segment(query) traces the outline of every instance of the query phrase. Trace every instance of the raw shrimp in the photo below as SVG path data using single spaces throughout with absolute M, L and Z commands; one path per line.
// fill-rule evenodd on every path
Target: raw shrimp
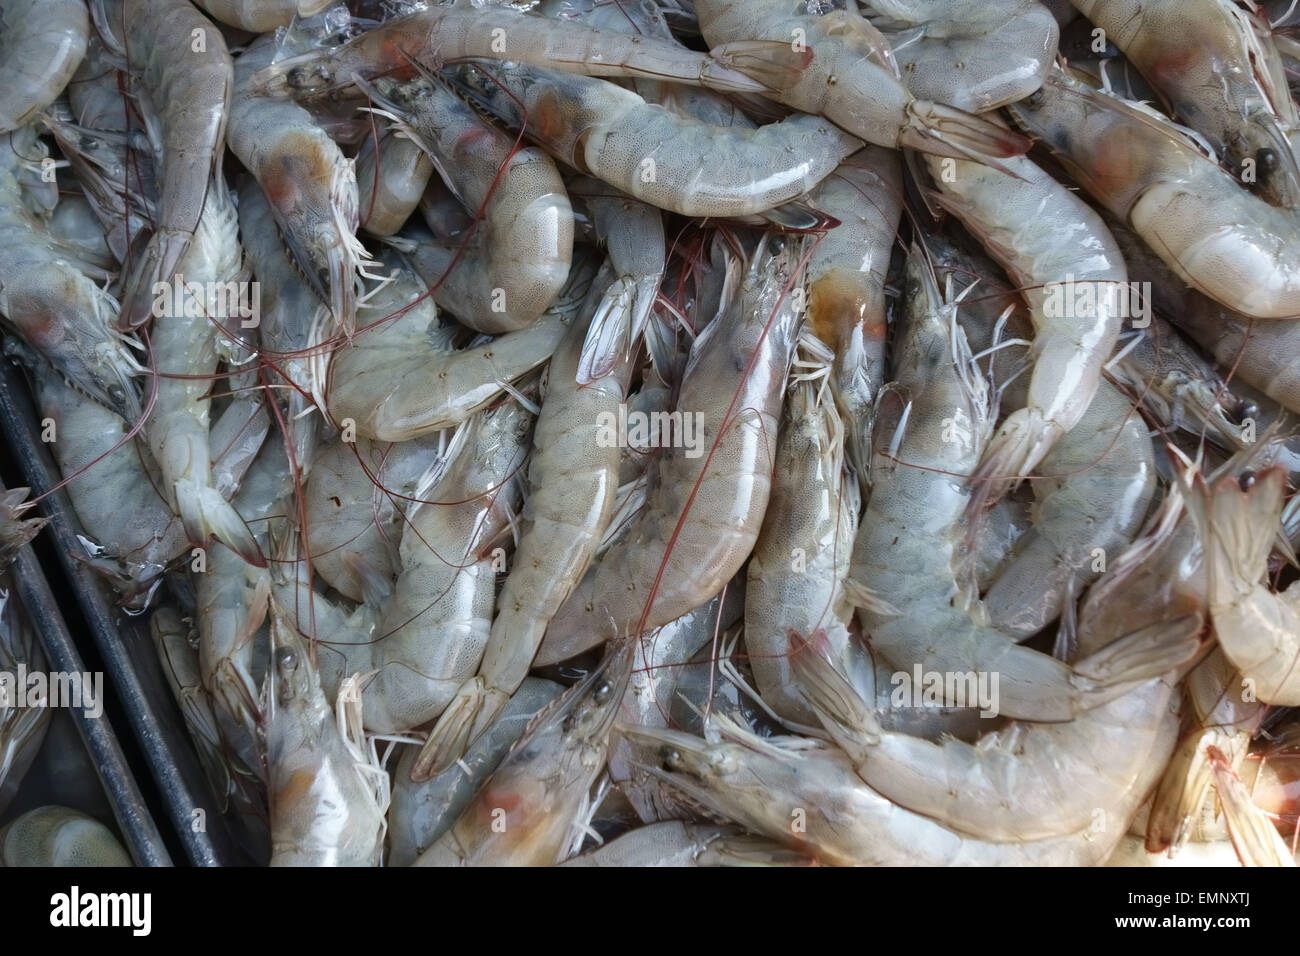
M 180 709 L 187 730 L 197 749 L 200 762 L 224 813 L 231 799 L 239 793 L 239 784 L 233 771 L 228 767 L 222 732 L 214 712 L 211 698 L 201 681 L 197 650 L 190 644 L 190 634 L 177 611 L 171 608 L 160 608 L 150 617 L 150 628 L 164 676 Z M 247 767 L 241 765 L 242 774 L 251 775 Z
M 738 621 L 744 613 L 744 582 L 736 581 L 713 600 L 646 635 L 636 653 L 635 666 L 619 710 L 618 720 L 622 723 L 635 726 L 663 727 L 669 725 L 671 708 L 676 704 L 679 679 L 693 657 Z M 644 823 L 672 818 L 674 809 L 657 802 L 658 788 L 633 769 L 627 742 L 617 739 L 612 742 L 609 757 L 609 776 Z
M 1050 10 L 1036 0 L 1003 0 L 960 3 L 906 0 L 868 0 L 868 6 L 880 16 L 871 18 L 874 25 L 884 30 L 905 83 L 914 96 L 977 113 L 992 110 L 1032 94 L 1040 85 L 1056 56 L 1060 29 Z
M 317 403 L 323 404 L 325 349 L 320 339 L 329 323 L 325 307 L 308 286 L 279 241 L 270 206 L 261 188 L 250 178 L 240 184 L 238 209 L 241 237 L 252 271 L 258 282 L 259 328 L 262 362 L 267 368 L 272 390 L 283 381 L 285 388 L 271 392 L 286 407 L 295 465 L 305 478 L 311 468 L 320 424 Z
M 379 605 L 390 592 L 400 563 L 396 542 L 400 539 L 402 517 L 421 477 L 437 464 L 439 445 L 445 443 L 445 436 L 436 435 L 396 445 L 383 445 L 359 437 L 355 442 L 337 441 L 324 447 L 317 455 L 303 501 L 312 551 L 312 570 L 328 584 L 351 600 Z
M 231 96 L 233 64 L 220 31 L 186 0 L 122 0 L 122 23 L 109 25 L 120 30 L 129 25 L 117 47 L 126 50 L 128 63 L 139 75 L 147 127 L 160 175 L 155 229 L 133 266 L 124 285 L 121 322 L 132 329 L 149 321 L 156 284 L 171 282 L 199 224 L 211 180 L 219 171 Z
M 957 326 L 953 297 L 941 297 L 932 273 L 915 251 L 907 266 L 907 307 L 894 359 L 898 402 L 905 403 L 897 423 L 881 419 L 878 429 L 871 497 L 855 542 L 848 595 L 856 602 L 864 633 L 897 669 L 918 666 L 928 671 L 1000 674 L 998 712 L 1011 717 L 1037 721 L 1067 721 L 1130 690 L 1133 682 L 1159 676 L 1180 662 L 1180 645 L 1145 641 L 1140 635 L 1118 641 L 1080 669 L 1019 645 L 992 627 L 974 592 L 970 569 L 962 566 L 967 530 L 963 517 L 973 493 L 966 473 L 978 462 L 991 420 L 986 386 L 974 365 L 964 334 Z M 882 449 L 880 437 L 894 434 Z
M 1032 487 L 1036 499 L 1030 529 L 1013 545 L 997 578 L 982 599 L 992 624 L 1017 639 L 1027 639 L 1060 615 L 1065 605 L 1095 580 L 1105 568 L 1106 556 L 1116 554 L 1132 540 L 1142 523 L 1156 488 L 1155 462 L 1145 424 L 1124 394 L 1104 380 L 1081 420 L 1061 438 L 1040 465 Z
M 453 310 L 464 324 L 490 335 L 527 327 L 550 306 L 564 284 L 572 258 L 573 212 L 556 164 L 538 148 L 517 149 L 516 140 L 488 124 L 442 82 L 422 77 L 401 85 L 384 78 L 362 87 L 398 126 L 425 151 L 447 185 L 470 213 L 480 214 L 471 238 L 445 249 L 427 246 L 416 267 L 431 284 L 431 296 L 440 307 Z
M 224 316 L 228 303 L 210 289 L 238 287 L 243 268 L 236 210 L 220 177 L 210 187 L 202 214 L 185 253 L 176 264 L 175 292 L 171 282 L 164 283 L 152 310 L 158 313 L 150 332 L 156 400 L 144 431 L 163 476 L 163 490 L 181 520 L 192 543 L 202 546 L 214 536 L 252 564 L 262 564 L 265 560 L 243 520 L 212 484 L 208 393 L 218 364 L 218 336 L 236 334 L 237 317 Z
M 647 770 L 704 809 L 831 865 L 949 866 L 1090 865 L 1105 859 L 1123 835 L 1124 826 L 1096 829 L 1090 826 L 1067 836 L 1019 843 L 990 842 L 964 836 L 888 801 L 859 780 L 848 758 L 839 750 L 809 738 L 761 738 L 728 718 L 717 716 L 710 740 L 674 731 L 618 727 L 616 733 L 630 740 Z M 1138 781 L 1119 799 L 1113 813 L 1126 825 L 1160 769 L 1157 761 L 1148 761 L 1140 768 Z M 1165 718 L 1154 752 L 1171 746 L 1177 729 L 1176 717 Z
M 416 210 L 434 169 L 432 162 L 418 144 L 394 130 L 381 135 L 378 140 L 367 138 L 356 158 L 356 176 L 359 192 L 359 226 L 373 236 L 390 236 L 397 232 Z
M 0 864 L 7 867 L 131 867 L 133 862 L 113 832 L 102 823 L 76 810 L 60 806 L 46 806 L 30 810 L 0 828 Z
M 560 861 L 580 839 L 591 805 L 590 788 L 605 764 L 609 734 L 634 662 L 633 641 L 623 641 L 611 646 L 603 660 L 592 672 L 541 711 L 450 830 L 416 860 L 416 866 L 504 866 L 551 865 Z
M 861 778 L 884 797 L 960 831 L 991 840 L 1030 841 L 1082 830 L 1099 811 L 1110 817 L 1133 793 L 1133 788 L 1167 763 L 1174 741 L 1168 730 L 1178 715 L 1180 666 L 1196 656 L 1205 615 L 1198 567 L 1187 563 L 1186 538 L 1180 535 L 1181 503 L 1170 498 L 1147 536 L 1114 562 L 1110 574 L 1090 595 L 1080 616 L 1077 636 L 1080 652 L 1094 658 L 1121 640 L 1140 647 L 1143 654 L 1165 657 L 1171 672 L 1131 687 L 1128 692 L 1064 723 L 1038 724 L 1018 721 L 983 736 L 973 745 L 949 738 L 935 743 L 881 731 L 873 713 L 826 658 L 821 639 L 795 653 L 794 662 L 811 706 L 854 763 Z M 1093 670 L 1086 658 L 1078 666 L 1081 671 Z
M 500 561 L 491 551 L 492 544 L 508 527 L 517 503 L 532 424 L 531 416 L 518 402 L 511 401 L 472 418 L 448 452 L 449 465 L 423 479 L 407 512 L 400 548 L 401 570 L 391 596 L 379 608 L 363 605 L 343 628 L 323 628 L 326 601 L 312 592 L 306 579 L 306 562 L 298 562 L 298 626 L 306 628 L 315 616 L 324 687 L 351 673 L 375 674 L 366 686 L 365 723 L 368 731 L 401 732 L 436 718 L 451 701 L 458 687 L 477 670 L 489 632 L 495 600 L 495 573 Z
M 614 509 L 620 453 L 618 442 L 604 440 L 603 420 L 617 420 L 631 370 L 626 360 L 618 361 L 605 375 L 583 386 L 576 381 L 588 330 L 579 322 L 572 325 L 548 367 L 546 389 L 533 440 L 533 454 L 528 474 L 529 492 L 522 516 L 521 532 L 510 571 L 497 602 L 498 612 L 477 675 L 462 685 L 430 734 L 412 775 L 417 780 L 447 769 L 496 718 L 525 677 L 551 618 L 573 591 L 589 566 Z
M 1043 139 L 1069 173 L 1097 202 L 1139 234 L 1160 258 L 1190 285 L 1224 305 L 1257 318 L 1282 318 L 1300 315 L 1300 255 L 1291 239 L 1300 223 L 1295 212 L 1274 207 L 1247 192 L 1180 129 L 1153 112 L 1092 89 L 1058 70 L 1052 72 L 1034 96 L 1009 108 L 1018 123 Z
M 30 623 L 19 602 L 12 578 L 6 570 L 0 567 L 0 672 L 3 676 L 0 686 L 0 814 L 4 811 L 18 790 L 29 767 L 41 748 L 51 716 L 51 709 L 46 706 L 18 706 L 13 694 L 17 687 L 15 674 L 44 672 L 46 665 Z
M 230 149 L 261 184 L 282 239 L 302 274 L 321 301 L 329 305 L 335 326 L 349 334 L 354 330 L 361 271 L 368 265 L 368 254 L 355 236 L 358 223 L 358 190 L 354 164 L 305 109 L 292 102 L 257 96 L 250 88 L 250 75 L 282 52 L 279 36 L 267 34 L 239 56 L 235 69 L 228 135 Z M 304 41 L 298 34 L 290 34 L 289 49 L 297 49 Z
M 1190 288 L 1132 232 L 1118 225 L 1111 228 L 1134 274 L 1142 274 L 1151 284 L 1152 298 L 1156 311 L 1176 325 L 1237 381 L 1251 385 L 1294 413 L 1300 413 L 1300 371 L 1290 359 L 1300 347 L 1300 323 L 1261 321 L 1237 312 Z M 1181 385 L 1194 393 L 1189 403 L 1210 410 L 1206 403 L 1229 404 L 1229 386 L 1220 376 L 1192 370 L 1209 365 L 1197 352 L 1195 366 L 1182 355 L 1193 350 L 1166 342 L 1171 336 L 1158 336 L 1154 349 L 1174 349 L 1185 368 L 1173 373 L 1191 379 Z M 1240 430 L 1240 416 L 1229 418 Z M 1218 417 L 1212 413 L 1204 416 L 1209 419 Z
M 400 268 L 398 278 L 369 301 L 376 316 L 390 317 L 363 329 L 350 343 L 342 345 L 330 355 L 326 393 L 328 413 L 335 422 L 353 421 L 359 435 L 382 441 L 405 441 L 456 425 L 500 396 L 510 383 L 547 361 L 580 311 L 595 271 L 585 255 L 571 269 L 568 281 L 551 308 L 528 327 L 464 349 L 452 349 L 453 328 L 439 327 L 436 309 L 408 268 Z M 396 261 L 385 256 L 386 265 Z
M 820 211 L 840 221 L 840 225 L 826 233 L 811 251 L 806 272 L 808 279 L 808 322 L 812 331 L 836 353 L 830 383 L 844 423 L 846 452 L 862 483 L 866 482 L 871 460 L 870 437 L 873 403 L 885 375 L 886 308 L 884 286 L 901 214 L 903 193 L 902 168 L 895 152 L 870 146 L 849 157 L 809 194 L 808 201 Z
M 345 88 L 358 76 L 366 80 L 382 74 L 408 80 L 415 63 L 435 65 L 479 58 L 517 62 L 596 76 L 645 77 L 700 85 L 727 92 L 758 92 L 793 81 L 807 60 L 787 42 L 730 44 L 709 55 L 690 50 L 677 43 L 648 37 L 603 32 L 576 22 L 524 15 L 505 6 L 455 2 L 390 20 L 339 47 L 289 58 L 267 68 L 254 77 L 255 87 L 266 93 L 307 97 Z M 731 65 L 732 58 L 744 59 L 744 72 Z
M 0 137 L 0 315 L 69 379 L 88 394 L 134 419 L 140 412 L 132 375 L 139 369 L 126 339 L 115 330 L 117 303 L 78 267 L 74 251 L 52 236 L 47 225 L 25 207 L 20 181 L 26 163 L 39 167 L 47 155 L 32 126 Z
M 695 824 L 673 820 L 640 827 L 600 847 L 565 861 L 561 866 L 578 867 L 669 867 L 810 865 L 810 858 L 788 850 L 779 844 L 762 838 L 747 836 L 731 827 L 717 825 Z
M 660 441 L 674 446 L 664 451 L 643 512 L 624 538 L 608 550 L 552 619 L 534 664 L 556 663 L 612 637 L 641 634 L 677 618 L 716 595 L 747 558 L 758 535 L 770 491 L 781 401 L 801 318 L 786 290 L 798 259 L 798 242 L 783 245 L 769 234 L 753 253 L 739 290 L 734 286 L 723 310 L 696 339 L 675 408 L 677 435 L 660 436 Z
M 212 17 L 222 23 L 255 33 L 267 33 L 288 25 L 298 18 L 311 17 L 323 11 L 334 0 L 197 0 L 197 5 Z
M 794 109 L 828 119 L 847 132 L 875 145 L 974 159 L 1007 157 L 1027 151 L 1028 142 L 1002 127 L 951 106 L 913 98 L 901 79 L 886 39 L 867 21 L 850 10 L 837 10 L 822 16 L 803 13 L 801 5 L 782 0 L 700 0 L 695 4 L 704 38 L 711 43 L 765 39 L 781 42 L 812 53 L 810 66 L 794 81 L 766 95 Z
M 104 237 L 117 263 L 126 262 L 134 237 L 147 232 L 154 207 L 135 180 L 139 178 L 133 162 L 139 154 L 129 149 L 129 136 L 126 132 L 96 130 L 74 124 L 71 112 L 56 102 L 43 114 L 42 123 L 52 133 L 61 152 L 75 172 L 95 213 L 104 229 Z
M 257 637 L 266 620 L 271 583 L 270 570 L 253 564 L 218 542 L 208 548 L 202 570 L 195 575 L 196 617 L 199 633 L 199 669 L 203 686 L 211 696 L 225 737 L 251 768 L 261 768 L 255 752 L 256 730 L 259 720 L 255 662 Z M 266 520 L 288 505 L 287 496 L 293 487 L 293 477 L 283 444 L 277 437 L 265 444 L 250 469 L 232 506 L 248 524 L 260 548 L 268 548 L 271 533 Z
M 389 794 L 388 776 L 372 752 L 366 755 L 360 727 L 361 696 L 354 679 L 349 678 L 341 688 L 335 715 L 321 689 L 319 675 L 307 645 L 288 622 L 284 611 L 272 602 L 271 611 L 272 664 L 264 690 L 266 757 L 268 767 L 272 866 L 377 866 L 381 859 Z
M 1300 121 L 1285 82 L 1278 54 L 1260 21 L 1231 0 L 1073 0 L 1075 7 L 1104 32 L 1107 41 L 1115 44 L 1169 103 L 1174 117 L 1199 132 L 1226 166 L 1244 182 L 1257 181 L 1261 194 L 1273 203 L 1289 207 L 1300 205 L 1300 172 L 1290 138 Z
M 860 777 L 874 790 L 900 806 L 932 818 L 955 831 L 993 842 L 1024 842 L 1061 836 L 1087 828 L 1099 812 L 1108 815 L 1126 802 L 1138 781 L 1149 777 L 1151 765 L 1163 766 L 1172 748 L 1170 722 L 1179 712 L 1176 675 L 1147 681 L 1120 698 L 1064 723 L 1040 724 L 1019 721 L 981 736 L 974 745 L 948 737 L 934 743 L 911 735 L 881 732 L 869 708 L 820 652 L 806 646 L 794 655 L 794 667 L 810 703 L 834 738 L 851 759 Z M 1179 634 L 1189 657 L 1195 654 L 1201 622 L 1199 615 L 1185 615 L 1162 625 L 1160 635 Z
M 485 110 L 515 127 L 564 162 L 649 204 L 687 216 L 732 217 L 762 212 L 800 196 L 834 170 L 839 161 L 861 147 L 861 142 L 821 118 L 799 114 L 756 129 L 717 127 L 676 114 L 610 82 L 519 64 L 497 63 L 457 69 L 453 74 L 462 90 Z
M 155 479 L 142 459 L 142 449 L 131 442 L 114 449 L 132 428 L 123 418 L 66 384 L 58 374 L 41 363 L 33 369 L 41 418 L 53 424 L 55 439 L 50 448 L 63 476 L 75 476 L 66 489 L 88 540 L 84 541 L 93 567 L 110 578 L 127 599 L 149 597 L 167 566 L 187 549 L 187 538 L 181 523 L 159 493 Z
M 1006 270 L 1028 300 L 1035 333 L 1032 351 L 1033 369 L 1026 406 L 1009 414 L 989 444 L 972 478 L 977 492 L 971 499 L 972 515 L 998 499 L 1034 470 L 1058 440 L 1081 420 L 1099 385 L 1103 365 L 1114 349 L 1128 302 L 1125 262 L 1099 216 L 1072 192 L 1026 158 L 1004 160 L 1007 173 L 963 161 L 929 160 L 938 191 L 935 198 L 943 207 L 957 216 Z
M 498 718 L 468 749 L 455 765 L 425 782 L 413 782 L 410 772 L 420 751 L 415 747 L 405 748 L 395 770 L 392 806 L 389 816 L 389 866 L 408 866 L 450 829 L 511 748 L 515 745 L 537 713 L 563 693 L 565 688 L 555 682 L 528 676 L 511 697 Z
M 830 657 L 843 670 L 851 670 L 849 625 L 854 609 L 844 596 L 843 584 L 849 569 L 861 505 L 856 481 L 844 479 L 844 428 L 831 396 L 824 393 L 831 355 L 825 345 L 811 335 L 803 335 L 777 446 L 771 497 L 748 567 L 744 640 L 757 688 L 764 702 L 781 717 L 805 726 L 817 727 L 817 716 L 805 703 L 788 654 L 787 635 L 791 629 L 801 634 L 818 633 Z
M 1209 486 L 1202 480 L 1195 481 L 1190 490 L 1189 506 L 1205 543 L 1205 563 L 1210 592 L 1209 606 L 1221 648 L 1261 701 L 1284 706 L 1300 705 L 1300 587 L 1293 583 L 1284 593 L 1273 593 L 1263 580 L 1267 561 L 1279 525 L 1286 476 L 1280 468 L 1270 468 L 1252 479 L 1227 476 Z
M 29 123 L 61 94 L 81 62 L 86 52 L 91 23 L 83 0 L 3 0 L 0 4 L 0 99 L 0 133 L 6 133 Z

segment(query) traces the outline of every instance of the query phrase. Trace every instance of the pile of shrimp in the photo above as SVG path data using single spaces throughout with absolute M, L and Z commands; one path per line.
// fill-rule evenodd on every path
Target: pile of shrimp
M 85 560 L 127 613 L 143 614 L 209 780 L 253 861 L 276 865 L 1293 865 L 1300 836 L 1300 595 L 1294 550 L 1300 530 L 1300 173 L 1293 4 L 1198 0 L 571 0 L 408 2 L 401 0 L 0 0 L 0 305 L 7 354 L 27 371 L 45 441 L 80 521 Z M 20 494 L 0 513 L 0 543 L 40 533 Z

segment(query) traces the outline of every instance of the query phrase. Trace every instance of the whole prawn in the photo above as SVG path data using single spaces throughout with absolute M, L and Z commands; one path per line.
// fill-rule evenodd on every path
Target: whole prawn
M 576 321 L 548 366 L 546 391 L 535 431 L 521 533 L 510 571 L 497 602 L 498 610 L 477 676 L 462 685 L 430 734 L 412 773 L 415 779 L 447 769 L 496 718 L 525 677 L 550 620 L 578 584 L 591 561 L 614 508 L 620 452 L 617 442 L 602 442 L 601 419 L 616 419 L 630 371 L 625 358 L 601 377 L 581 386 L 576 379 L 588 329 Z
M 431 296 L 440 307 L 455 311 L 463 323 L 485 333 L 496 334 L 526 327 L 549 307 L 565 283 L 572 257 L 573 213 L 565 187 L 553 161 L 538 148 L 517 149 L 515 139 L 486 123 L 444 84 L 422 77 L 401 85 L 384 78 L 362 87 L 426 154 L 468 213 L 482 213 L 472 236 L 447 248 L 425 244 L 428 254 L 417 257 L 417 267 L 432 284 Z
M 978 493 L 972 498 L 972 515 L 999 498 L 1035 469 L 1059 439 L 1082 419 L 1100 383 L 1103 365 L 1110 357 L 1119 335 L 1127 298 L 1127 271 L 1120 251 L 1098 215 L 1070 191 L 1027 158 L 1005 159 L 1005 172 L 959 160 L 929 160 L 937 184 L 936 202 L 961 220 L 1024 292 L 1034 326 L 1033 367 L 1026 405 L 1007 417 L 987 446 L 973 478 Z
M 1043 139 L 1069 173 L 1097 202 L 1141 236 L 1154 252 L 1189 285 L 1236 311 L 1262 319 L 1300 316 L 1300 262 L 1291 239 L 1300 223 L 1294 210 L 1280 209 L 1249 193 L 1179 128 L 1152 111 L 1091 88 L 1057 69 L 1033 96 L 1009 108 L 1017 123 Z
M 801 317 L 784 288 L 792 279 L 799 243 L 782 243 L 768 235 L 752 254 L 739 289 L 733 288 L 724 309 L 695 341 L 676 405 L 683 424 L 681 440 L 664 454 L 642 515 L 588 574 L 552 619 L 534 664 L 555 663 L 610 638 L 651 630 L 678 617 L 716 595 L 747 558 L 758 535 L 770 492 L 781 399 Z M 689 415 L 697 422 L 693 451 L 684 430 Z
M 1074 6 L 1105 33 L 1106 41 L 1115 44 L 1169 103 L 1174 117 L 1203 135 L 1224 164 L 1245 182 L 1254 182 L 1269 202 L 1288 207 L 1300 205 L 1300 170 L 1290 137 L 1300 128 L 1300 119 L 1283 77 L 1279 55 L 1258 19 L 1230 0 L 1075 0 Z
M 687 216 L 733 217 L 762 212 L 800 196 L 826 176 L 862 143 L 826 120 L 801 114 L 751 130 L 740 126 L 717 127 L 672 112 L 610 82 L 522 64 L 494 63 L 460 68 L 453 74 L 458 87 L 479 106 L 516 128 L 564 162 L 644 202 Z
M 126 29 L 116 46 L 124 51 L 130 68 L 139 74 L 139 94 L 145 102 L 146 123 L 160 173 L 157 218 L 152 235 L 136 259 L 124 284 L 121 324 L 132 329 L 148 321 L 157 283 L 170 283 L 198 227 L 211 179 L 219 170 L 232 91 L 233 64 L 221 32 L 186 0 L 122 0 L 122 23 L 109 24 L 109 29 Z M 97 22 L 107 23 L 108 18 L 101 15 Z

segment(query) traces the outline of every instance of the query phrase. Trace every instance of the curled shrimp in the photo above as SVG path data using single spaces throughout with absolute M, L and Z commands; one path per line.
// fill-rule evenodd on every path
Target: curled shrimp
M 821 16 L 803 12 L 803 6 L 780 0 L 700 0 L 695 4 L 703 35 L 710 42 L 768 39 L 811 51 L 811 63 L 796 80 L 766 95 L 792 108 L 826 118 L 859 139 L 887 148 L 910 148 L 937 155 L 998 158 L 1025 153 L 1029 143 L 1003 127 L 945 104 L 915 99 L 901 80 L 890 46 L 878 30 L 852 10 L 836 10 Z
M 456 70 L 458 85 L 481 107 L 515 127 L 564 162 L 649 204 L 687 216 L 734 217 L 762 212 L 800 196 L 835 169 L 839 162 L 862 144 L 824 119 L 800 114 L 758 128 L 716 127 L 672 112 L 610 82 L 521 64 L 496 63 Z
M 429 470 L 415 490 L 416 504 L 408 508 L 399 551 L 401 569 L 391 593 L 377 603 L 361 605 L 350 615 L 312 590 L 308 561 L 296 562 L 296 581 L 274 583 L 282 604 L 297 608 L 299 625 L 321 640 L 322 683 L 330 691 L 350 673 L 368 674 L 364 716 L 367 729 L 385 733 L 402 732 L 436 718 L 477 669 L 488 637 L 495 603 L 495 572 L 505 553 L 495 554 L 493 544 L 507 529 L 517 505 L 532 423 L 532 415 L 514 400 L 471 418 L 447 452 L 446 466 Z
M 1032 482 L 1035 499 L 1031 528 L 1012 546 L 1003 566 L 982 600 L 993 623 L 1004 632 L 1023 639 L 1032 636 L 1060 614 L 1067 603 L 1100 576 L 1106 555 L 1119 553 L 1138 531 L 1156 490 L 1155 460 L 1145 425 L 1123 393 L 1104 380 L 1084 416 L 1057 444 L 1038 467 L 1039 480 Z
M 1209 580 L 1209 605 L 1219 642 L 1229 660 L 1240 670 L 1242 677 L 1252 681 L 1259 700 L 1278 705 L 1293 706 L 1300 702 L 1300 586 L 1293 585 L 1282 593 L 1273 593 L 1262 580 L 1280 520 L 1286 477 L 1281 469 L 1271 468 L 1252 478 L 1225 476 L 1212 484 L 1194 479 L 1189 492 L 1189 506 L 1204 540 L 1206 572 Z
M 1188 284 L 1231 309 L 1262 319 L 1300 316 L 1300 266 L 1293 237 L 1300 222 L 1295 212 L 1273 206 L 1246 191 L 1203 150 L 1174 125 L 1152 111 L 1092 89 L 1058 70 L 1053 72 L 1034 96 L 1009 108 L 1018 123 L 1046 141 L 1068 172 L 1096 201 L 1140 235 L 1154 252 Z
M 1113 827 L 1116 809 L 1144 796 L 1153 773 L 1164 767 L 1174 747 L 1179 707 L 1178 684 L 1188 662 L 1197 655 L 1205 614 L 1198 567 L 1186 561 L 1186 539 L 1179 531 L 1190 526 L 1176 497 L 1166 501 L 1164 512 L 1153 520 L 1150 533 L 1114 561 L 1109 572 L 1083 605 L 1075 636 L 1079 654 L 1095 656 L 1122 640 L 1142 648 L 1143 653 L 1164 656 L 1169 672 L 1131 685 L 1127 692 L 1062 724 L 1014 721 L 981 736 L 973 745 L 947 737 L 936 742 L 881 730 L 875 715 L 828 660 L 819 634 L 811 647 L 795 639 L 794 669 L 801 674 L 809 702 L 839 745 L 849 754 L 863 780 L 888 799 L 960 831 L 991 840 L 1029 841 L 1083 830 L 1100 810 Z M 1079 669 L 1090 670 L 1085 658 Z
M 1069 190 L 1028 159 L 1019 157 L 1004 161 L 1008 173 L 964 161 L 929 160 L 938 187 L 937 202 L 960 219 L 1010 275 L 1028 300 L 1035 333 L 1031 352 L 1033 367 L 1026 404 L 1007 417 L 987 447 L 973 478 L 979 492 L 972 499 L 973 514 L 1001 497 L 1039 464 L 1059 439 L 1082 419 L 1100 383 L 1103 366 L 1115 348 L 1127 304 L 1127 271 L 1121 253 L 1099 216 Z
M 535 664 L 556 663 L 612 637 L 647 631 L 677 618 L 717 594 L 747 558 L 758 535 L 769 498 L 781 400 L 801 318 L 784 288 L 792 279 L 798 243 L 782 246 L 769 237 L 752 255 L 739 290 L 734 286 L 723 310 L 696 340 L 675 408 L 681 424 L 678 437 L 664 454 L 642 515 L 591 570 L 552 619 Z M 617 437 L 610 426 L 603 440 Z
M 1074 5 L 1114 43 L 1169 103 L 1175 118 L 1201 133 L 1229 170 L 1240 175 L 1242 182 L 1255 182 L 1261 194 L 1272 203 L 1294 208 L 1300 201 L 1300 169 L 1289 137 L 1300 127 L 1300 118 L 1287 88 L 1279 56 L 1263 23 L 1230 0 L 1078 0 Z
M 431 244 L 423 244 L 416 266 L 432 286 L 432 298 L 442 307 L 454 311 L 464 324 L 491 335 L 526 327 L 550 306 L 564 284 L 572 258 L 573 212 L 555 162 L 537 148 L 517 149 L 515 140 L 488 124 L 444 85 L 424 76 L 400 86 L 384 78 L 362 86 L 404 133 L 421 146 L 454 194 L 471 214 L 483 211 L 472 236 L 447 248 Z
M 4 0 L 0 5 L 0 100 L 0 133 L 6 133 L 27 124 L 62 93 L 85 55 L 90 31 L 90 20 L 83 0 Z
M 436 308 L 410 270 L 402 267 L 393 283 L 373 295 L 369 304 L 377 317 L 385 317 L 330 353 L 325 393 L 327 411 L 335 422 L 353 421 L 359 435 L 382 441 L 405 441 L 459 424 L 497 398 L 516 380 L 547 361 L 580 311 L 594 272 L 585 256 L 572 267 L 567 283 L 549 310 L 526 328 L 458 350 L 453 348 L 454 328 L 440 327 Z
M 149 320 L 156 284 L 171 282 L 198 226 L 211 179 L 219 171 L 232 92 L 233 64 L 221 32 L 186 0 L 122 0 L 122 21 L 130 27 L 123 38 L 129 67 L 139 72 L 141 98 L 145 101 L 146 125 L 161 173 L 155 228 L 124 283 L 121 321 L 126 327 L 135 328 Z
M 339 593 L 353 601 L 379 603 L 388 595 L 400 564 L 396 543 L 401 537 L 402 516 L 422 476 L 438 465 L 439 445 L 445 444 L 445 436 L 435 434 L 425 439 L 387 446 L 358 437 L 355 442 L 336 440 L 324 446 L 317 455 L 302 501 L 312 549 L 312 570 Z
M 918 665 L 931 671 L 999 674 L 999 713 L 1029 721 L 1066 721 L 1124 694 L 1134 682 L 1159 676 L 1180 663 L 1183 649 L 1179 641 L 1155 642 L 1139 634 L 1120 639 L 1075 667 L 1017 644 L 989 624 L 964 559 L 968 530 L 964 520 L 973 492 L 968 473 L 978 460 L 991 423 L 987 386 L 975 368 L 964 333 L 956 324 L 956 305 L 951 295 L 941 296 L 932 273 L 915 252 L 909 259 L 907 275 L 908 306 L 896 352 L 896 388 L 903 410 L 879 421 L 871 496 L 854 544 L 849 596 L 855 600 L 865 636 L 900 670 Z

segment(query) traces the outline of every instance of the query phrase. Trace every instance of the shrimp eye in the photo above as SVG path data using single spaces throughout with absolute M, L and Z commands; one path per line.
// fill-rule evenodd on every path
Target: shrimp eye
M 1256 151 L 1256 157 L 1257 164 L 1263 171 L 1270 172 L 1276 170 L 1279 164 L 1278 157 L 1275 151 L 1271 148 L 1264 147 Z
M 594 700 L 597 705 L 602 705 L 608 701 L 612 693 L 612 688 L 611 684 L 607 682 L 603 682 L 596 690 L 594 696 Z
M 1254 485 L 1256 477 L 1254 471 L 1248 470 L 1242 473 L 1238 478 L 1238 482 L 1239 486 L 1242 491 L 1247 491 Z
M 1043 89 L 1040 87 L 1023 100 L 1030 108 L 1036 108 L 1042 105 L 1044 97 Z
M 280 652 L 277 659 L 278 666 L 283 671 L 287 671 L 295 667 L 296 663 L 296 656 L 293 650 L 287 649 Z

